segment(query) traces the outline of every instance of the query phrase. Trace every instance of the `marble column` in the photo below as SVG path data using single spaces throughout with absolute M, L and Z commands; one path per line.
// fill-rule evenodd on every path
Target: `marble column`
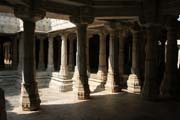
M 178 23 L 177 18 L 173 16 L 169 16 L 167 19 L 167 47 L 166 60 L 165 69 L 164 80 L 162 81 L 160 91 L 161 89 L 161 95 L 166 98 L 179 99 L 180 99 L 179 92 L 180 94 L 180 79 L 177 67 L 178 53 L 177 38 L 178 40 Z
M 4 92 L 0 87 L 0 120 L 7 120 L 7 116 L 5 106 L 5 99 Z
M 90 17 L 86 18 L 86 16 L 82 16 L 84 15 L 80 16 L 74 16 L 70 17 L 71 22 L 75 23 L 76 24 L 77 32 L 77 65 L 79 74 L 79 78 L 77 80 L 76 78 L 75 85 L 76 89 L 75 94 L 76 95 L 78 99 L 88 99 L 90 97 L 90 93 L 88 81 L 87 70 L 87 60 L 86 62 L 87 56 L 86 50 L 87 34 L 87 28 L 88 24 L 93 22 L 94 19 Z
M 54 62 L 53 57 L 54 59 L 53 55 L 54 57 L 53 46 L 54 37 L 50 35 L 49 36 L 48 43 L 49 41 L 48 48 L 48 60 L 47 71 L 49 72 L 53 72 L 54 70 Z
M 119 71 L 120 85 L 122 88 L 124 85 L 124 77 L 123 79 L 125 65 L 123 64 L 125 64 L 124 59 L 125 56 L 124 55 L 125 44 L 123 43 L 125 42 L 124 35 L 124 31 L 121 29 L 119 32 Z
M 41 71 L 45 70 L 44 55 L 44 38 L 43 37 L 39 37 L 40 41 L 39 55 L 38 68 L 39 71 Z
M 18 44 L 17 40 L 19 39 L 19 35 L 18 37 L 17 35 L 13 42 L 13 56 L 12 65 L 14 70 L 18 69 L 17 68 L 18 62 L 17 56 L 18 58 Z
M 23 20 L 24 30 L 24 40 L 23 49 L 24 53 L 23 58 L 22 75 L 22 79 L 21 94 L 21 101 L 22 109 L 26 111 L 29 110 L 38 110 L 40 107 L 40 101 L 41 103 L 38 92 L 37 83 L 35 79 L 35 43 L 34 33 L 35 29 L 35 23 L 36 22 L 32 21 Z
M 106 33 L 102 32 L 100 32 L 99 35 L 99 63 L 97 75 L 97 79 L 101 80 L 101 82 L 103 85 L 104 87 L 107 77 L 107 72 L 106 57 Z
M 74 39 L 70 39 L 69 42 L 69 65 L 68 68 L 69 66 L 69 71 L 72 72 L 74 71 Z
M 121 91 L 119 79 L 118 74 L 118 64 L 117 66 L 118 60 L 118 31 L 114 30 L 113 29 L 110 33 L 109 46 L 109 51 L 108 66 L 108 70 L 107 79 L 105 87 L 106 90 L 112 92 L 117 92 Z
M 140 63 L 141 59 L 140 56 L 140 52 L 141 32 L 140 26 L 138 24 L 134 23 L 135 24 L 132 29 L 133 38 L 132 43 L 132 61 L 131 74 L 129 76 L 127 83 L 128 89 L 127 87 L 128 91 L 129 92 L 136 93 L 140 93 L 141 89 L 140 84 L 141 77 L 140 79 L 140 66 L 141 68 Z
M 158 71 L 157 58 L 158 52 L 157 54 L 159 36 L 158 36 L 160 32 L 159 31 L 159 26 L 151 23 L 152 24 L 147 24 L 146 29 L 146 33 L 147 37 L 145 51 L 146 51 L 145 66 L 145 78 L 142 90 L 142 97 L 145 99 L 149 100 L 153 100 L 157 99 L 157 98 L 159 94 L 158 79 L 159 79 L 158 75 Z

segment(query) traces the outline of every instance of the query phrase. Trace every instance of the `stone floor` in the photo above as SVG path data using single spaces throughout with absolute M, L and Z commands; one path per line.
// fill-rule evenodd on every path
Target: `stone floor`
M 107 92 L 103 91 L 91 94 L 92 98 L 90 100 L 84 101 L 75 100 L 73 92 L 59 93 L 49 88 L 40 89 L 39 91 L 41 98 L 42 102 L 41 106 L 41 110 L 36 112 L 24 112 L 18 107 L 19 103 L 19 91 L 16 87 L 12 85 L 13 86 L 8 86 L 4 87 L 6 96 L 6 104 L 7 108 L 8 120 L 177 120 L 180 118 L 179 113 L 180 115 L 180 103 L 171 101 L 151 102 L 143 101 L 140 95 L 136 95 L 123 92 L 118 94 L 111 94 Z

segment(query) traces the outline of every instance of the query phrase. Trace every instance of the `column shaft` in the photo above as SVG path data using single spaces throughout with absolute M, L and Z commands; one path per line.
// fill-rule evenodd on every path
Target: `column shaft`
M 35 46 L 34 48 L 35 42 L 34 36 L 35 26 L 35 22 L 29 21 L 23 21 L 24 25 L 24 40 L 23 49 L 24 53 L 23 58 L 22 75 L 22 79 L 21 96 L 21 102 L 23 110 L 38 110 L 40 106 L 40 100 L 38 92 L 37 84 L 35 78 Z
M 141 33 L 142 32 L 133 30 L 133 38 L 132 53 L 132 61 L 131 74 L 130 74 L 127 82 L 128 90 L 129 92 L 138 93 L 141 91 L 140 84 L 140 59 L 141 59 L 140 56 L 140 45 L 141 37 L 140 39 Z
M 178 72 L 177 66 L 178 54 L 177 38 L 179 37 L 177 36 L 178 30 L 178 22 L 176 17 L 172 16 L 170 16 L 167 21 L 167 48 L 166 59 L 165 70 L 164 79 L 161 84 L 161 95 L 164 97 L 171 98 L 180 99 L 179 95 L 180 89 L 180 82 Z
M 63 79 L 67 79 L 68 75 L 68 71 L 67 60 L 67 34 L 62 34 L 61 39 L 62 37 L 61 51 L 61 60 L 60 73 L 60 77 Z
M 109 46 L 109 51 L 108 66 L 108 72 L 107 81 L 105 87 L 106 90 L 113 92 L 118 92 L 122 89 L 120 89 L 120 85 L 118 75 L 118 64 L 117 66 L 118 60 L 118 36 L 117 38 L 118 33 L 117 31 L 113 31 L 110 33 Z
M 53 57 L 54 59 L 53 55 L 54 57 L 53 46 L 53 42 L 54 38 L 50 36 L 49 37 L 48 42 L 49 40 L 48 51 L 48 60 L 47 71 L 52 72 L 54 71 L 54 62 Z
M 87 73 L 87 63 L 86 59 L 87 59 L 86 53 L 86 49 L 87 33 L 87 24 L 78 24 L 77 27 L 77 65 L 79 73 L 79 80 L 78 78 L 76 82 L 77 86 L 76 84 L 77 89 L 77 93 L 78 99 L 85 99 L 89 98 L 90 91 L 89 89 Z
M 39 57 L 38 70 L 44 70 L 45 69 L 44 56 L 44 40 L 42 39 L 40 39 L 40 46 L 39 53 Z
M 98 79 L 100 79 L 104 85 L 107 78 L 107 73 L 106 58 L 106 37 L 105 33 L 99 33 L 99 43 L 100 41 L 99 46 L 99 65 L 97 75 Z
M 159 36 L 158 38 L 159 30 L 159 26 L 151 24 L 149 24 L 149 26 L 147 28 L 147 33 L 146 50 L 145 67 L 145 80 L 143 85 L 142 94 L 143 98 L 148 100 L 155 99 L 157 98 L 159 93 L 158 80 L 158 73 L 157 56 L 158 42 Z

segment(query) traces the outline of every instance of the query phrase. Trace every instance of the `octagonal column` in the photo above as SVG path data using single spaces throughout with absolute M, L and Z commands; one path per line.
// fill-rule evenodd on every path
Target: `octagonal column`
M 39 53 L 39 57 L 38 70 L 43 71 L 41 70 L 45 70 L 44 56 L 44 38 L 43 37 L 39 37 L 40 41 L 40 46 Z
M 21 94 L 21 105 L 23 110 L 27 111 L 32 110 L 30 111 L 38 110 L 40 107 L 40 100 L 38 90 L 37 83 L 35 79 L 36 74 L 35 73 L 35 35 L 35 23 L 36 21 L 41 19 L 45 16 L 45 12 L 39 9 L 36 9 L 36 11 L 30 11 L 32 10 L 24 6 L 18 6 L 20 7 L 16 7 L 14 11 L 16 16 L 22 19 L 23 20 L 24 34 L 23 52 L 24 52 L 22 59 L 22 72 L 21 70 L 22 75 Z M 26 12 L 21 12 L 24 11 Z
M 76 63 L 78 70 L 79 74 L 79 78 L 77 80 L 76 78 L 75 85 L 76 83 L 75 88 L 75 95 L 76 95 L 78 99 L 86 99 L 90 97 L 90 93 L 88 81 L 87 70 L 87 54 L 86 50 L 87 34 L 87 29 L 88 23 L 92 23 L 93 22 L 93 18 L 89 17 L 86 18 L 85 16 L 80 16 L 78 17 L 70 17 L 70 20 L 74 23 L 76 24 L 77 32 L 77 64 Z
M 104 32 L 100 32 L 99 35 L 99 42 L 100 40 L 99 47 L 99 63 L 97 75 L 97 79 L 101 80 L 103 84 L 105 84 L 107 77 L 107 72 L 106 57 L 106 34 Z
M 59 74 L 59 80 L 57 84 L 59 84 L 59 91 L 62 92 L 68 91 L 72 90 L 72 81 L 69 77 L 69 74 L 67 62 L 67 40 L 68 34 L 66 33 L 62 33 L 61 36 L 62 43 L 61 46 L 61 64 Z
M 48 43 L 49 43 L 48 46 L 48 60 L 47 71 L 52 72 L 54 71 L 54 63 L 53 58 L 54 54 L 53 49 L 53 45 L 54 37 L 50 35 L 49 34 Z
M 39 109 L 40 105 L 40 100 L 38 92 L 37 84 L 35 78 L 35 46 L 34 48 L 35 42 L 34 34 L 35 26 L 35 22 L 31 21 L 27 21 L 25 20 L 23 21 L 24 29 L 24 40 L 23 49 L 24 53 L 23 58 L 22 77 L 22 81 L 21 96 L 21 101 L 23 110 L 35 110 Z
M 112 92 L 117 92 L 121 91 L 120 86 L 118 75 L 118 64 L 117 66 L 118 60 L 118 36 L 117 38 L 118 34 L 118 31 L 114 30 L 113 29 L 110 33 L 109 46 L 109 51 L 108 66 L 108 70 L 107 79 L 105 87 L 106 90 Z
M 132 46 L 132 61 L 131 74 L 129 76 L 127 83 L 128 88 L 127 88 L 129 92 L 135 93 L 139 93 L 141 91 L 140 82 L 141 78 L 140 77 L 140 66 L 141 68 L 140 63 L 141 60 L 140 55 L 140 49 L 141 33 L 140 26 L 136 23 L 134 23 L 133 26 L 132 30 L 133 38 L 132 43 L 133 41 Z
M 180 80 L 178 74 L 177 64 L 178 56 L 178 48 L 177 44 L 178 32 L 178 23 L 177 18 L 173 16 L 169 16 L 167 20 L 167 48 L 166 59 L 165 70 L 164 79 L 161 84 L 161 94 L 163 97 L 170 98 L 180 99 L 179 95 L 180 91 Z
M 145 78 L 142 90 L 142 96 L 144 99 L 151 100 L 156 99 L 158 97 L 159 93 L 158 78 L 159 80 L 158 73 L 158 67 L 157 63 L 158 53 L 157 54 L 159 36 L 158 36 L 160 32 L 159 31 L 159 26 L 154 24 L 148 24 L 146 28 L 147 38 L 145 50 L 146 51 L 145 66 Z

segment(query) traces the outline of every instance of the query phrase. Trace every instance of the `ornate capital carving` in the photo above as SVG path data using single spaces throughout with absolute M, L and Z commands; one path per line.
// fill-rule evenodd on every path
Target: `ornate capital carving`
M 43 19 L 46 14 L 46 12 L 40 9 L 33 9 L 25 6 L 19 5 L 14 8 L 14 12 L 15 16 L 23 20 L 29 21 L 33 21 L 34 22 L 38 20 Z

